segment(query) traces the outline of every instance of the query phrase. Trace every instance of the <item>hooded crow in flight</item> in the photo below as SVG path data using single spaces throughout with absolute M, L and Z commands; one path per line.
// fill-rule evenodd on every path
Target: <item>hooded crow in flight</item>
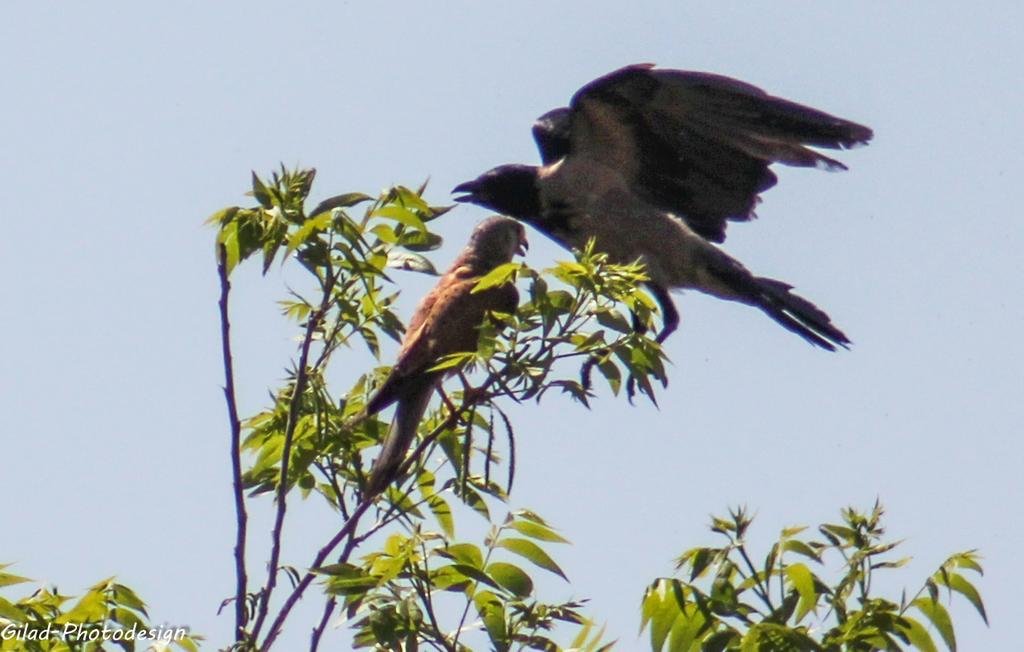
M 478 224 L 466 246 L 434 288 L 419 303 L 409 323 L 396 362 L 387 378 L 367 403 L 366 414 L 375 414 L 393 403 L 397 405 L 391 427 L 371 471 L 366 490 L 367 496 L 375 496 L 384 490 L 396 477 L 432 395 L 450 369 L 435 371 L 431 370 L 445 355 L 476 351 L 480 328 L 486 314 L 491 311 L 514 313 L 518 305 L 518 292 L 514 286 L 508 284 L 473 292 L 479 279 L 498 266 L 511 261 L 516 253 L 523 254 L 528 246 L 524 226 L 508 217 L 494 216 Z
M 665 324 L 657 339 L 661 342 L 678 327 L 679 317 L 669 292 L 673 288 L 688 288 L 760 308 L 778 323 L 816 345 L 832 351 L 850 341 L 813 303 L 792 293 L 789 284 L 755 275 L 715 245 L 724 241 L 727 222 L 752 220 L 759 195 L 777 183 L 770 164 L 843 170 L 845 165 L 810 148 L 844 149 L 869 142 L 873 132 L 868 128 L 771 95 L 753 86 L 719 75 L 654 68 L 650 63 L 624 67 L 587 84 L 574 95 L 568 107 L 555 109 L 540 117 L 532 128 L 544 165 L 503 165 L 455 188 L 456 201 L 475 203 L 528 223 L 568 249 L 583 249 L 589 239 L 615 263 L 644 262 L 650 279 L 647 283 L 662 309 Z

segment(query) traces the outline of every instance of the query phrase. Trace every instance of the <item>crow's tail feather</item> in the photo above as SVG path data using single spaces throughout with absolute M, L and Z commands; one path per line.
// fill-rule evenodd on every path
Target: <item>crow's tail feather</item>
M 786 329 L 799 335 L 814 345 L 832 351 L 838 346 L 848 348 L 851 343 L 848 337 L 832 323 L 830 317 L 811 302 L 791 292 L 792 286 L 777 280 L 759 277 L 750 277 L 750 282 L 745 293 L 752 304 L 757 306 Z

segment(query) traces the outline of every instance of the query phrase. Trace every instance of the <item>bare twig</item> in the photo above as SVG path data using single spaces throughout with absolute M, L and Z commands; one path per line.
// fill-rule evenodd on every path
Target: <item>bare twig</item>
M 322 566 L 324 562 L 342 540 L 354 532 L 361 517 L 373 503 L 372 500 L 363 500 L 353 512 L 351 517 L 325 546 L 319 550 L 306 574 L 300 580 L 286 600 L 271 625 L 263 644 L 259 649 L 263 652 L 269 650 L 279 634 L 284 622 L 293 608 L 315 577 L 314 570 Z M 342 556 L 347 559 L 347 554 Z
M 440 626 L 433 607 L 432 594 L 432 584 L 430 580 L 429 557 L 428 550 L 421 539 L 420 543 L 424 568 L 424 575 L 425 579 L 414 576 L 411 579 L 414 589 L 424 605 L 428 618 L 435 633 L 444 645 L 443 649 L 449 652 L 457 652 L 455 648 L 450 644 Z
M 320 305 L 309 316 L 301 346 L 295 383 L 289 405 L 288 417 L 282 450 L 281 469 L 277 490 L 275 519 L 272 534 L 272 543 L 267 582 L 263 588 L 257 616 L 252 635 L 254 641 L 258 638 L 268 613 L 270 601 L 277 582 L 277 574 L 280 557 L 282 533 L 287 507 L 288 475 L 291 451 L 295 430 L 297 426 L 300 404 L 308 379 L 308 367 L 309 353 L 316 329 L 324 316 L 330 303 L 335 277 L 330 272 L 324 281 L 323 294 Z
M 516 462 L 515 443 L 515 438 L 513 429 L 509 418 L 504 411 L 499 408 L 494 407 L 503 421 L 507 434 L 509 449 L 508 473 L 506 494 L 511 494 L 515 471 Z
M 332 596 L 327 600 L 323 614 L 318 624 L 314 629 L 311 636 L 310 652 L 317 652 L 323 633 L 324 632 L 336 605 L 336 599 Z
M 221 243 L 218 247 L 217 267 L 220 284 L 220 296 L 219 303 L 223 362 L 225 379 L 224 393 L 228 411 L 231 434 L 232 487 L 236 516 L 236 540 L 234 550 L 236 582 L 235 599 L 235 632 L 236 640 L 243 640 L 247 621 L 246 599 L 247 587 L 247 572 L 245 558 L 247 535 L 247 512 L 245 506 L 242 482 L 241 455 L 241 429 L 235 394 L 233 363 L 231 348 L 228 300 L 231 286 L 226 265 L 226 247 Z
M 483 560 L 482 567 L 486 567 L 506 525 L 502 525 L 495 530 L 493 536 L 488 536 L 487 551 Z M 467 600 L 457 628 L 456 629 L 452 647 L 458 650 L 458 639 L 465 626 L 465 623 L 472 601 L 470 597 L 472 593 L 467 592 Z M 475 587 L 479 585 L 479 581 L 474 581 L 474 587 L 473 592 L 475 592 Z

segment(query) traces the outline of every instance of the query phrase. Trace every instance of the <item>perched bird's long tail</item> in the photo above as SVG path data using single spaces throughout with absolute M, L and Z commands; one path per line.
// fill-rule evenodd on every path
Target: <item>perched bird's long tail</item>
M 387 436 L 380 452 L 372 467 L 366 489 L 367 497 L 375 496 L 383 491 L 394 481 L 412 443 L 415 439 L 419 424 L 427 408 L 436 384 L 436 374 L 421 375 L 414 384 L 410 383 L 405 386 L 401 397 L 396 400 L 396 410 Z
M 761 309 L 786 329 L 799 335 L 811 343 L 834 352 L 836 345 L 847 348 L 850 342 L 846 335 L 832 323 L 830 317 L 810 301 L 791 292 L 792 286 L 780 281 L 767 278 L 750 276 L 743 285 L 744 301 Z

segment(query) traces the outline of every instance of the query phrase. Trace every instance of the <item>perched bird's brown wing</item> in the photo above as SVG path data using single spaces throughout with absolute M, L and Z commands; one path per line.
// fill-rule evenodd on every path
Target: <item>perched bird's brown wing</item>
M 431 292 L 422 299 L 411 320 L 392 372 L 367 406 L 368 412 L 375 413 L 397 400 L 406 390 L 406 386 L 419 386 L 423 377 L 440 379 L 441 372 L 427 372 L 442 358 L 451 354 L 476 350 L 480 325 L 488 312 L 493 311 L 510 313 L 515 311 L 518 301 L 518 292 L 514 286 L 506 285 L 475 293 L 472 291 L 480 277 L 470 267 L 459 267 L 448 272 Z
M 868 142 L 873 134 L 869 128 L 790 101 L 769 95 L 757 87 L 723 76 L 705 73 L 655 69 L 649 63 L 625 67 L 588 83 L 574 95 L 567 113 L 559 109 L 544 115 L 534 131 L 543 152 L 568 152 L 567 156 L 584 157 L 616 170 L 638 197 L 685 220 L 696 233 L 713 242 L 723 242 L 727 221 L 746 221 L 752 217 L 760 193 L 774 186 L 777 179 L 769 168 L 772 163 L 837 170 L 846 166 L 809 148 L 843 149 Z

